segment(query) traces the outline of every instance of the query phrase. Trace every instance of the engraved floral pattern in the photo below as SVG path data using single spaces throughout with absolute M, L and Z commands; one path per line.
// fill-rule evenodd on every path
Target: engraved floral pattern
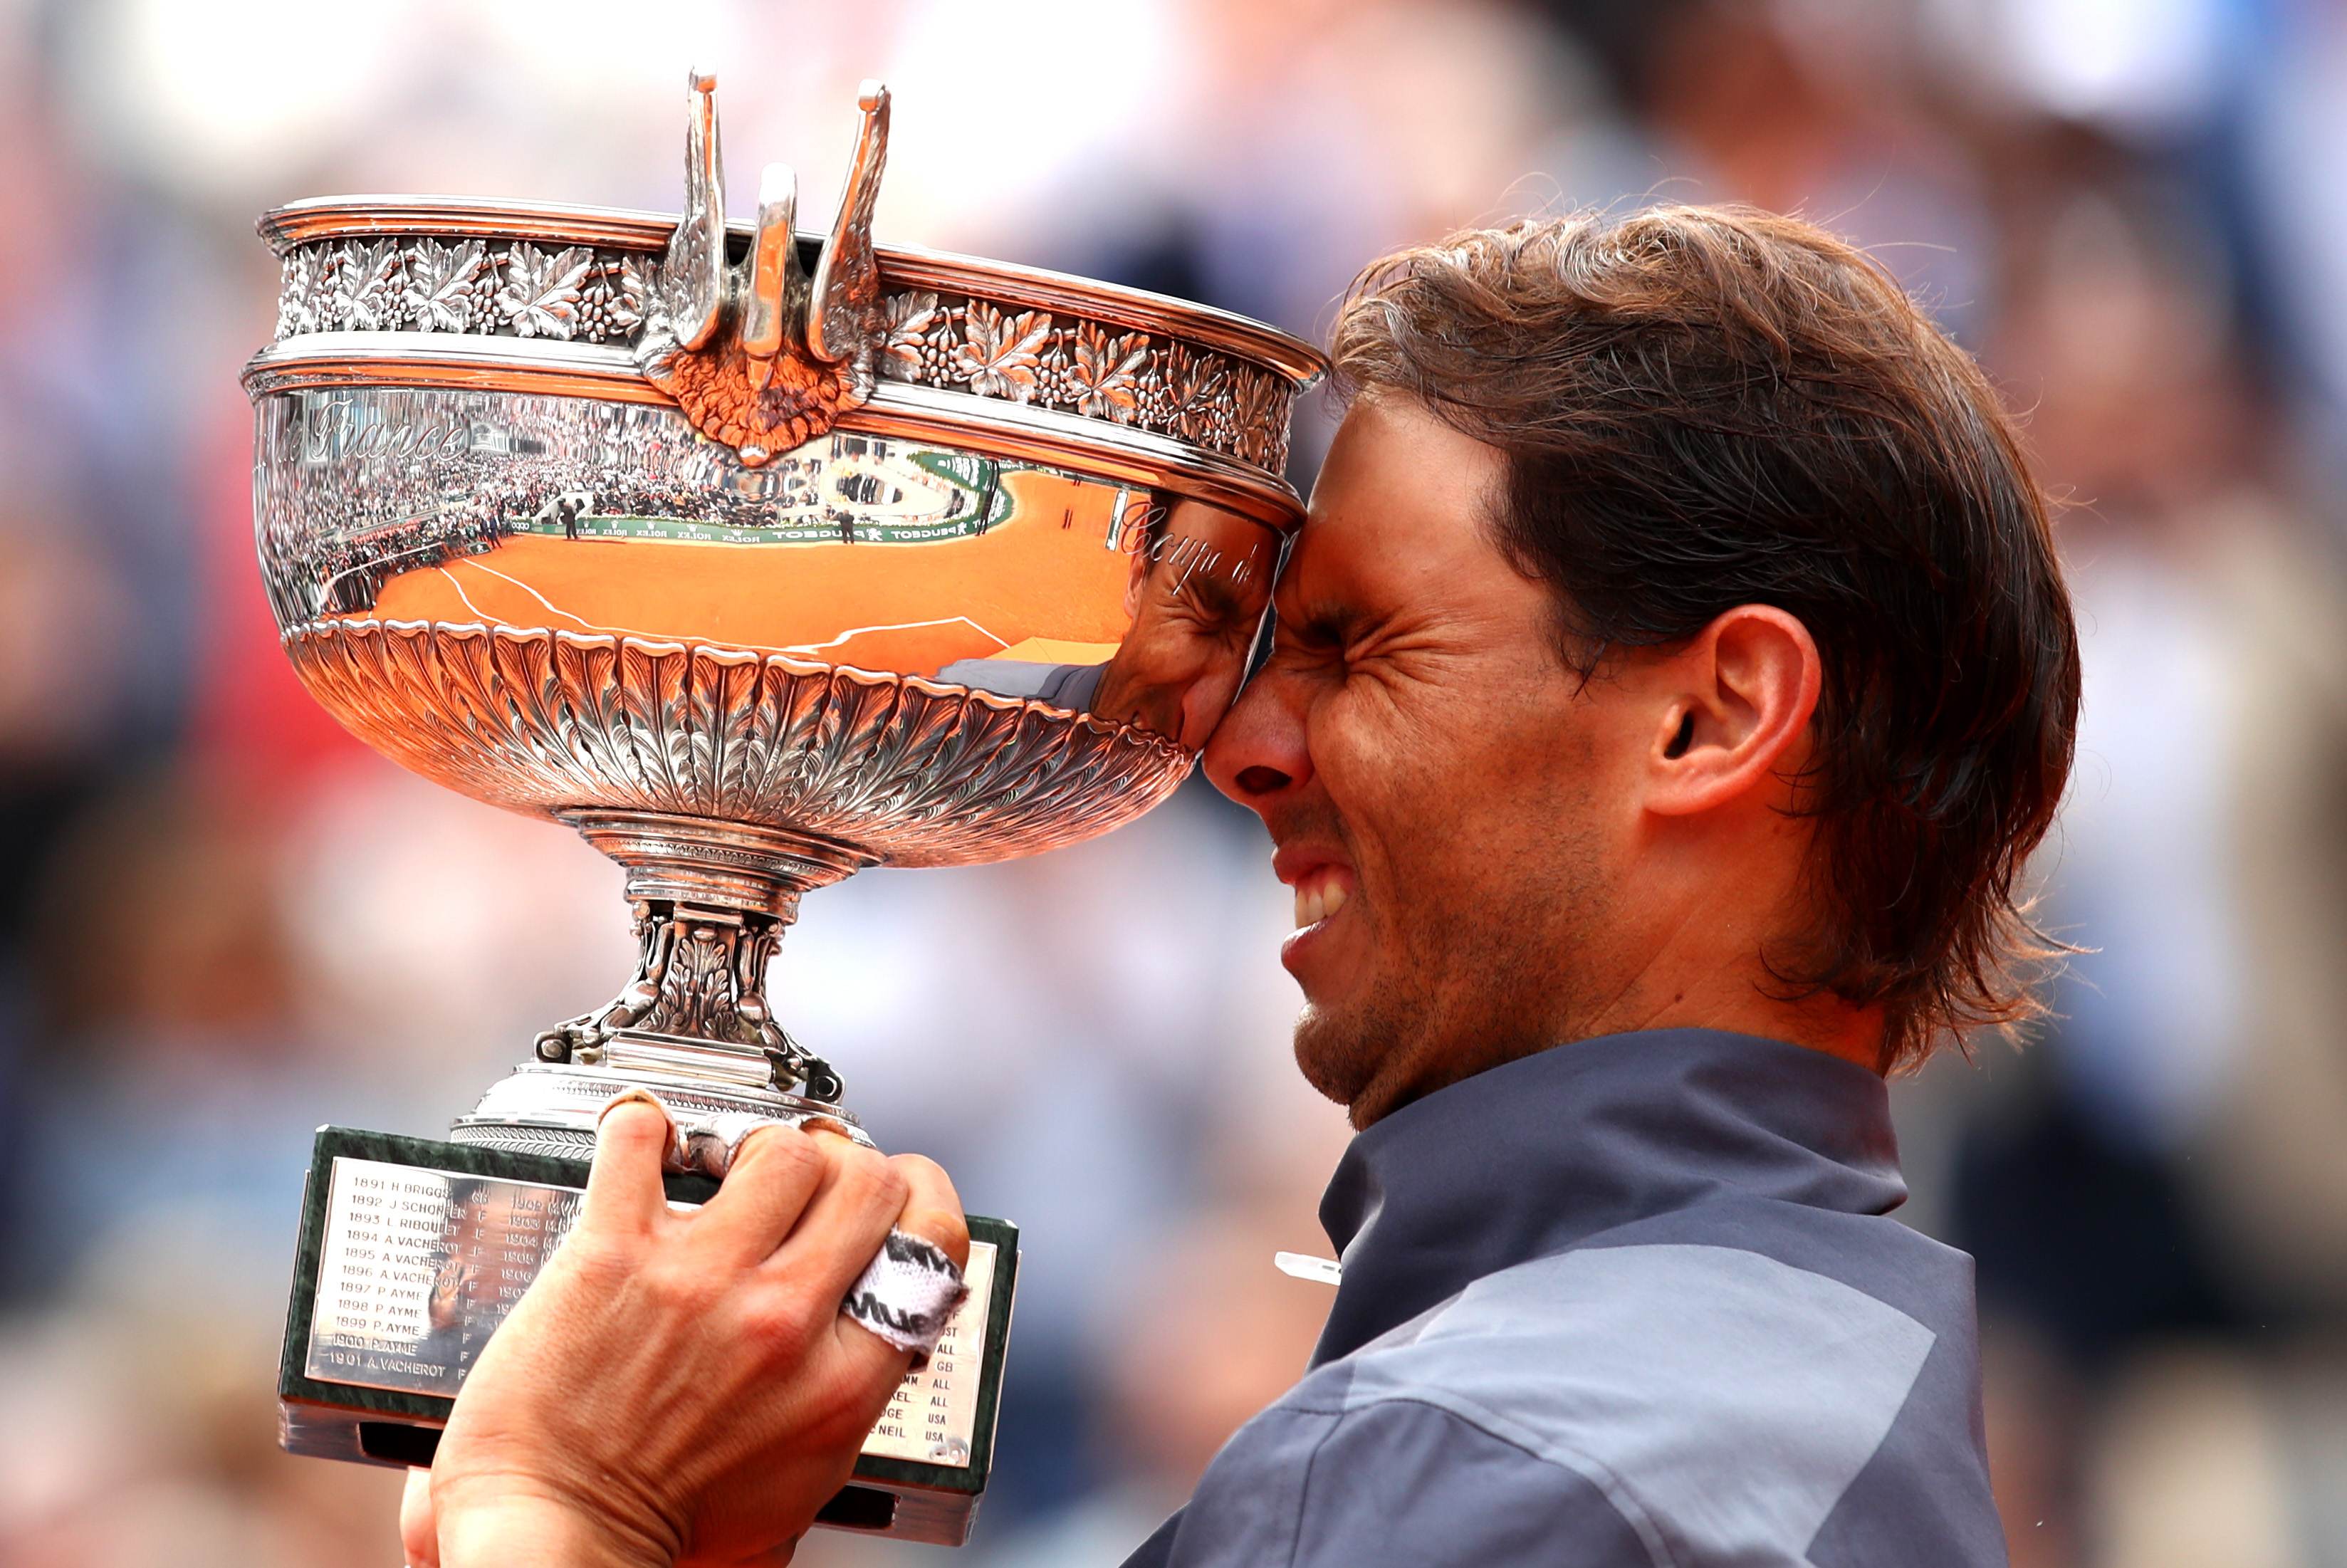
M 1235 378 L 1231 407 L 1237 455 L 1246 461 L 1266 467 L 1285 466 L 1286 406 L 1279 388 L 1270 375 L 1258 371 L 1242 371 Z
M 446 244 L 425 240 L 417 241 L 407 252 L 405 307 L 416 331 L 462 333 L 472 329 L 477 322 L 476 283 L 487 265 L 486 243 L 477 241 Z
M 1043 352 L 1053 337 L 1053 323 L 1047 313 L 1027 312 L 1014 315 L 982 302 L 972 301 L 964 310 L 965 336 L 950 356 L 950 368 L 956 378 L 968 381 L 971 391 L 980 395 L 1009 397 L 1021 404 L 1030 401 L 1035 391 Z
M 285 259 L 279 304 L 277 336 L 282 338 L 319 330 L 315 299 L 331 252 L 321 247 L 303 247 L 290 253 Z
M 891 297 L 886 302 L 881 374 L 893 379 L 914 380 L 943 368 L 944 352 L 936 340 L 939 329 L 947 324 L 948 313 L 941 309 L 937 292 L 930 291 L 909 291 Z
M 599 343 L 630 336 L 644 321 L 643 304 L 649 293 L 645 280 L 633 257 L 623 256 L 594 263 L 589 281 L 580 293 L 576 325 L 579 338 Z
M 1191 769 L 1187 752 L 1151 732 L 929 682 L 705 646 L 477 626 L 328 620 L 292 629 L 285 648 L 310 692 L 364 741 L 415 772 L 475 798 L 525 811 L 596 806 L 683 813 L 830 835 L 898 865 L 952 865 L 1036 852 L 1090 837 L 1136 817 L 1173 791 Z
M 925 289 L 890 291 L 882 299 L 876 370 L 887 379 L 1051 408 L 1177 437 L 1278 473 L 1285 466 L 1292 388 L 1286 378 L 1236 358 L 1151 333 Z M 277 324 L 281 339 L 316 332 L 398 330 L 523 337 L 630 346 L 647 327 L 661 282 L 659 259 L 642 252 L 582 246 L 551 247 L 416 237 L 365 241 L 322 241 L 293 247 L 285 255 Z
M 497 307 L 519 337 L 544 336 L 566 342 L 573 338 L 583 289 L 596 264 L 591 252 L 585 247 L 572 246 L 550 253 L 525 243 L 513 246 L 503 257 L 504 281 L 496 296 Z
M 339 252 L 331 284 L 330 304 L 336 316 L 355 330 L 387 330 L 405 324 L 401 301 L 405 292 L 404 254 L 395 244 L 384 241 L 371 245 L 347 241 Z
M 1068 374 L 1072 401 L 1080 413 L 1095 417 L 1106 417 L 1121 424 L 1131 424 L 1139 414 L 1141 379 L 1149 354 L 1146 336 L 1135 333 L 1112 336 L 1097 323 L 1086 323 L 1077 331 Z
M 1185 438 L 1203 441 L 1215 432 L 1215 421 L 1229 364 L 1216 356 L 1197 354 L 1178 343 L 1162 352 L 1161 377 L 1165 393 L 1166 425 Z

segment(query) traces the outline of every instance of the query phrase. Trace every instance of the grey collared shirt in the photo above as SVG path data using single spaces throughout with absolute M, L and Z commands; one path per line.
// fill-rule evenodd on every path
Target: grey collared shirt
M 1665 1030 L 1581 1040 L 1499 1067 L 1400 1109 L 1355 1139 L 1323 1200 L 1322 1217 L 1345 1266 L 1327 1327 L 1306 1377 L 1224 1447 L 1190 1502 L 1129 1560 L 1128 1568 L 1347 1568 L 1535 1563 L 1586 1568 L 1809 1564 L 1816 1568 L 1976 1568 L 2007 1560 L 1985 1470 L 1971 1260 L 1887 1217 L 1904 1197 L 1882 1081 L 1860 1068 L 1785 1042 L 1705 1030 Z

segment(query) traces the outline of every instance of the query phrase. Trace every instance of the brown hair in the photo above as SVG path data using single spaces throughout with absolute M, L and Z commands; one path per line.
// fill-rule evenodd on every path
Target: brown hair
M 1819 645 L 1825 674 L 1800 808 L 1817 822 L 1812 932 L 1794 951 L 1767 957 L 1788 986 L 1885 1009 L 1885 1068 L 1918 1062 L 1941 1038 L 2042 1016 L 2033 987 L 2068 949 L 2034 927 L 2015 883 L 2051 822 L 2070 768 L 2080 681 L 2075 626 L 2053 547 L 2047 504 L 2025 466 L 2016 430 L 1982 372 L 1871 260 L 1806 221 L 1745 210 L 1674 205 L 1617 216 L 1583 214 L 1468 232 L 1374 262 L 1348 292 L 1332 339 L 1340 388 L 1392 387 L 1505 455 L 1507 478 L 1491 522 L 1501 548 L 1557 592 L 1561 651 L 1584 680 L 1616 651 L 1672 644 L 1737 604 L 1768 603 L 1799 618 Z

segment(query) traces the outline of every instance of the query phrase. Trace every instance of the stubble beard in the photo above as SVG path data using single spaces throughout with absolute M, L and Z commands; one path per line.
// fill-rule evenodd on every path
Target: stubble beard
M 1552 834 L 1542 860 L 1516 859 L 1520 873 L 1504 884 L 1468 882 L 1417 903 L 1399 942 L 1372 941 L 1376 967 L 1360 993 L 1328 1007 L 1307 1002 L 1295 1024 L 1294 1050 L 1298 1069 L 1317 1091 L 1346 1107 L 1357 1131 L 1418 1098 L 1490 1068 L 1573 1039 L 1599 978 L 1585 971 L 1612 906 L 1594 838 Z M 1559 810 L 1546 821 L 1573 822 L 1571 810 Z M 1375 921 L 1387 911 L 1363 909 Z
M 1557 1043 L 1550 1021 L 1566 1002 L 1560 955 L 1544 943 L 1535 947 L 1490 929 L 1466 933 L 1388 972 L 1383 966 L 1362 995 L 1332 1008 L 1307 1003 L 1294 1026 L 1294 1052 L 1298 1068 L 1316 1091 L 1347 1107 L 1352 1125 L 1360 1130 L 1409 1102 L 1485 1069 Z

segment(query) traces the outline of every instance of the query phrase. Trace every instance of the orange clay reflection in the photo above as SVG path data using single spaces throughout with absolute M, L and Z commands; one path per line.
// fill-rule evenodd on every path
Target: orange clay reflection
M 1133 625 L 1104 668 L 1092 708 L 1096 716 L 1114 722 L 1135 723 L 1176 740 L 1188 750 L 1200 749 L 1236 694 L 1270 592 L 1276 564 L 1277 537 L 1265 527 L 1200 502 L 1181 501 L 1152 508 L 1126 536 L 1131 564 L 1124 601 Z

